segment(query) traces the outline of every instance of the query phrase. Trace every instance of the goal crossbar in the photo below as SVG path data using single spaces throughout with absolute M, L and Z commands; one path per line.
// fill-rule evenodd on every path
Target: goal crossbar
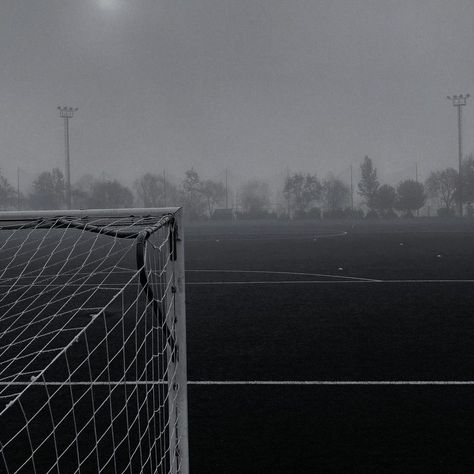
M 14 221 L 31 220 L 44 218 L 65 217 L 83 218 L 96 217 L 122 218 L 126 217 L 161 216 L 165 214 L 175 214 L 179 212 L 181 208 L 177 207 L 168 207 L 164 208 L 131 208 L 109 209 L 97 209 L 61 210 L 22 211 L 0 211 L 0 221 Z

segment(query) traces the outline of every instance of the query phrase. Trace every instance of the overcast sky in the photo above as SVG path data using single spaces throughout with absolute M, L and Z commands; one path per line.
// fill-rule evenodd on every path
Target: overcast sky
M 357 169 L 365 154 L 373 159 L 382 181 L 394 182 L 401 178 L 414 177 L 417 162 L 423 179 L 431 169 L 457 165 L 457 126 L 455 109 L 445 97 L 450 94 L 474 92 L 474 2 L 470 0 L 76 0 L 0 0 L 0 134 L 2 171 L 14 181 L 18 164 L 26 177 L 55 166 L 64 167 L 63 125 L 56 106 L 68 105 L 80 108 L 71 124 L 72 181 L 85 173 L 115 177 L 130 182 L 143 171 L 166 172 L 179 177 L 192 166 L 204 177 L 220 177 L 227 166 L 235 176 L 273 178 L 289 167 L 293 171 L 317 172 L 321 177 L 331 170 L 345 178 L 352 163 Z M 474 97 L 464 109 L 465 153 L 474 152 Z

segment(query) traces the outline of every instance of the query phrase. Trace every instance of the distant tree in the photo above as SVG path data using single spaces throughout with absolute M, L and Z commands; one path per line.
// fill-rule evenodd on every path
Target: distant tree
M 177 191 L 176 186 L 168 180 L 165 180 L 164 176 L 151 173 L 146 173 L 135 181 L 134 185 L 139 199 L 142 203 L 144 207 L 163 207 L 171 202 L 176 203 Z
M 468 157 L 463 160 L 461 169 L 462 177 L 462 194 L 463 202 L 470 204 L 474 203 L 474 154 L 470 154 Z
M 335 178 L 335 177 L 331 175 L 323 181 L 322 189 L 323 201 L 328 211 L 332 213 L 335 211 L 341 211 L 349 202 L 350 194 L 350 190 L 349 186 L 339 179 Z
M 270 196 L 269 187 L 267 183 L 257 180 L 247 181 L 241 188 L 240 193 L 241 208 L 244 214 L 253 217 L 261 217 L 267 213 L 270 203 Z
M 396 202 L 397 196 L 395 188 L 389 185 L 385 184 L 378 188 L 373 201 L 374 208 L 380 212 L 384 216 L 389 216 L 393 214 L 393 210 Z
M 53 168 L 51 172 L 47 171 L 41 173 L 33 182 L 32 191 L 29 196 L 30 205 L 35 209 L 60 209 L 64 208 L 65 202 L 65 186 L 63 173 L 57 168 Z
M 163 201 L 164 196 L 163 181 L 162 177 L 151 173 L 146 173 L 135 181 L 134 186 L 137 192 L 139 198 L 143 204 L 144 207 L 159 207 Z
M 198 219 L 204 216 L 207 207 L 207 203 L 202 191 L 202 183 L 198 173 L 192 168 L 185 172 L 185 178 L 182 183 L 182 199 L 185 209 L 185 215 L 191 219 Z
M 110 181 L 94 181 L 91 187 L 90 194 L 87 200 L 87 208 L 103 208 L 107 209 L 114 208 L 124 208 L 133 207 L 133 195 L 130 189 L 116 180 Z
M 322 186 L 317 176 L 308 174 L 304 175 L 301 173 L 296 173 L 286 178 L 283 192 L 286 199 L 294 208 L 296 213 L 301 215 L 309 211 L 309 209 L 313 207 L 315 202 L 319 200 L 321 196 Z
M 185 178 L 182 184 L 184 191 L 189 194 L 194 194 L 196 195 L 200 193 L 201 186 L 201 182 L 198 172 L 192 168 L 185 172 Z
M 226 190 L 222 183 L 210 180 L 206 180 L 201 183 L 200 191 L 206 200 L 208 211 L 209 216 L 212 216 L 215 207 L 221 203 L 225 197 Z
M 0 172 L 0 209 L 7 209 L 11 208 L 14 204 L 17 198 L 17 193 L 13 187 L 9 182 L 6 177 L 4 177 Z
M 407 215 L 411 215 L 413 211 L 420 209 L 425 203 L 426 197 L 423 184 L 420 183 L 414 180 L 406 180 L 399 183 L 397 187 L 397 193 L 396 208 L 403 212 Z
M 452 168 L 448 168 L 444 170 L 431 172 L 431 173 L 425 183 L 427 192 L 429 197 L 434 197 L 439 199 L 449 214 L 452 210 L 453 212 L 455 206 L 458 183 L 458 172 Z
M 361 179 L 358 185 L 359 193 L 365 201 L 370 210 L 375 210 L 375 202 L 377 191 L 379 187 L 379 183 L 377 177 L 377 171 L 374 167 L 371 159 L 367 156 L 365 156 L 364 160 L 360 167 L 361 169 Z
M 91 174 L 85 174 L 78 179 L 72 186 L 71 193 L 73 206 L 80 209 L 87 208 L 89 203 L 90 196 L 92 191 L 92 187 L 96 180 Z

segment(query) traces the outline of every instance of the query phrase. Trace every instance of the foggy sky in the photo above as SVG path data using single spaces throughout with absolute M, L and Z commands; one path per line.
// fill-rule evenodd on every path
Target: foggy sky
M 55 166 L 64 167 L 63 125 L 56 108 L 59 104 L 80 107 L 71 124 L 72 181 L 85 173 L 115 177 L 130 183 L 145 170 L 179 176 L 192 166 L 204 177 L 219 177 L 228 166 L 234 175 L 274 179 L 288 168 L 325 175 L 330 170 L 347 180 L 350 163 L 358 167 L 365 154 L 373 159 L 383 183 L 414 177 L 416 162 L 423 180 L 430 169 L 457 165 L 457 115 L 446 95 L 474 92 L 474 2 L 468 0 L 138 0 L 1 0 L 0 7 L 0 165 L 4 173 L 14 182 L 18 164 L 26 177 Z M 474 97 L 464 110 L 465 153 L 474 152 Z

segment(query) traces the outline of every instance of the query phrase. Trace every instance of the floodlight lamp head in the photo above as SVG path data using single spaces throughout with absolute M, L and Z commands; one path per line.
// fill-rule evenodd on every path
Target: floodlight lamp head
M 74 114 L 78 109 L 79 108 L 67 107 L 69 106 L 66 106 L 62 107 L 58 107 L 58 109 L 60 112 L 60 117 L 65 118 L 73 118 Z

